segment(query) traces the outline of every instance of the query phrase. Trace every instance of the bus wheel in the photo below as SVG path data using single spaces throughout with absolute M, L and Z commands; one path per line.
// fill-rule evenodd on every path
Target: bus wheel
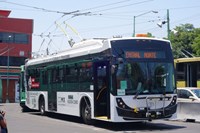
M 39 110 L 41 115 L 44 116 L 45 114 L 45 102 L 43 98 L 40 100 L 39 106 Z
M 81 113 L 84 123 L 89 124 L 89 125 L 93 124 L 93 120 L 91 118 L 91 106 L 89 102 L 87 104 L 84 102 L 81 109 Z

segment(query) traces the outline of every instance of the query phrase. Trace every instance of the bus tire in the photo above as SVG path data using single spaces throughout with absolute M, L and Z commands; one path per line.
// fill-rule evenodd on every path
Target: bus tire
M 82 106 L 81 107 L 81 115 L 84 122 L 84 123 L 89 125 L 94 124 L 93 120 L 91 118 L 91 105 L 88 99 L 87 101 L 87 105 L 86 102 L 83 102 Z
M 41 99 L 40 97 L 39 104 L 39 110 L 41 115 L 44 116 L 46 115 L 45 106 L 45 101 L 43 97 Z

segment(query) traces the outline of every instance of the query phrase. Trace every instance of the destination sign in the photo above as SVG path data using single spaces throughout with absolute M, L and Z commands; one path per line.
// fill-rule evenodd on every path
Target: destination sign
M 143 58 L 154 59 L 158 59 L 165 58 L 165 52 L 161 51 L 126 51 L 125 54 L 126 58 Z

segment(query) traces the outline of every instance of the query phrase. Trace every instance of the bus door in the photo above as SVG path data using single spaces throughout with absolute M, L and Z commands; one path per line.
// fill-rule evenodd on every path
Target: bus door
M 110 94 L 109 79 L 109 62 L 107 61 L 102 61 L 100 62 L 94 62 L 94 116 L 96 117 L 101 116 L 105 116 L 105 118 L 109 119 L 110 117 L 110 97 L 109 92 Z
M 186 87 L 197 87 L 197 64 L 195 63 L 190 63 L 186 62 L 185 65 L 185 75 L 186 75 L 185 79 L 186 83 Z
M 197 63 L 186 63 L 186 80 L 187 82 L 186 83 L 187 87 L 197 87 L 197 81 L 196 83 L 197 79 Z
M 57 92 L 56 94 L 57 86 L 57 81 L 58 83 L 57 79 L 58 75 L 57 77 L 57 69 L 55 66 L 55 68 L 48 70 L 48 76 L 49 80 L 48 89 L 48 110 L 53 111 L 57 111 L 57 101 L 56 103 L 57 97 Z

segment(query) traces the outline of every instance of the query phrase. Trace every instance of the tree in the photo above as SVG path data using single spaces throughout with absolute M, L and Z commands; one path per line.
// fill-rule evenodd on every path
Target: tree
M 196 37 L 195 38 L 192 45 L 193 51 L 195 52 L 194 55 L 196 56 L 200 56 L 200 28 L 196 28 L 198 29 L 195 29 L 194 33 Z
M 193 42 L 196 37 L 195 29 L 193 25 L 191 24 L 184 24 L 184 25 L 182 24 L 181 26 L 177 26 L 175 29 L 176 32 L 177 30 L 177 33 L 171 32 L 170 35 L 170 40 L 172 44 L 173 54 L 174 54 L 174 58 L 179 58 L 187 56 L 188 52 L 189 53 L 193 54 L 193 50 L 192 46 Z
M 150 33 L 148 31 L 147 36 L 148 37 L 155 37 Z

